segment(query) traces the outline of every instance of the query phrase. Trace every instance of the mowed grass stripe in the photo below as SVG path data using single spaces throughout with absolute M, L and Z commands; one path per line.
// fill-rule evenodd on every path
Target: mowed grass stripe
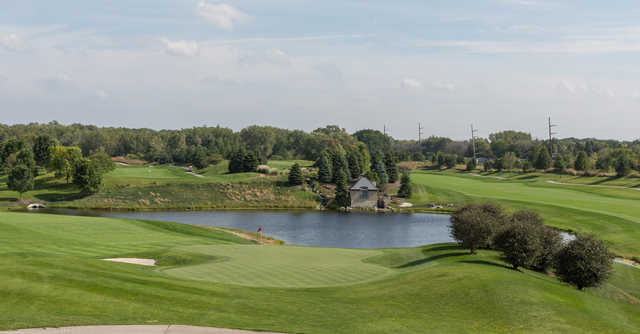
M 218 257 L 224 260 L 190 266 L 167 269 L 163 271 L 168 275 L 182 278 L 258 287 L 314 287 L 348 285 L 380 279 L 392 274 L 391 270 L 381 266 L 365 263 L 361 260 L 381 254 L 377 251 L 284 246 L 280 247 L 266 246 L 257 246 L 213 245 L 211 246 L 195 246 L 177 247 L 178 250 Z

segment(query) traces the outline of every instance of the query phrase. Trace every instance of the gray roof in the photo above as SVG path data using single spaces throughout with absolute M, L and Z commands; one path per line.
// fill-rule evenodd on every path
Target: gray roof
M 356 183 L 351 186 L 350 190 L 364 190 L 362 189 L 371 190 L 378 190 L 374 184 L 368 179 L 365 177 L 361 177 Z

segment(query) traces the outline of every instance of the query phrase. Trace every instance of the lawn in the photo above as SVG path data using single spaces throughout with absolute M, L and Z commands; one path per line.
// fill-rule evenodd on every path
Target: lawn
M 429 203 L 450 203 L 461 204 L 467 202 L 490 200 L 500 203 L 510 209 L 532 209 L 542 214 L 549 225 L 564 229 L 582 232 L 591 232 L 608 242 L 615 252 L 628 257 L 640 255 L 640 197 L 640 191 L 628 189 L 600 188 L 552 184 L 534 179 L 505 179 L 472 176 L 468 174 L 446 172 L 414 171 L 411 176 L 417 188 L 412 200 L 418 209 Z
M 187 324 L 300 333 L 415 333 L 436 332 L 465 333 L 469 332 L 498 333 L 594 332 L 637 333 L 640 329 L 640 270 L 616 264 L 614 277 L 601 288 L 579 291 L 543 274 L 529 271 L 517 272 L 506 267 L 495 252 L 485 251 L 473 256 L 453 245 L 436 245 L 414 248 L 361 251 L 280 246 L 258 246 L 220 231 L 178 224 L 114 219 L 0 212 L 0 329 L 51 326 L 104 324 Z M 101 261 L 101 257 L 144 256 L 158 259 L 160 266 L 156 268 Z

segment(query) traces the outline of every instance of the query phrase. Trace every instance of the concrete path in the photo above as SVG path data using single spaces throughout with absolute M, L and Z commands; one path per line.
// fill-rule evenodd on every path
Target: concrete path
M 133 325 L 129 326 L 83 326 L 71 327 L 49 328 L 27 329 L 12 331 L 0 331 L 0 334 L 253 334 L 257 333 L 262 334 L 278 334 L 271 332 L 260 332 L 240 330 L 224 329 L 220 328 L 172 325 Z

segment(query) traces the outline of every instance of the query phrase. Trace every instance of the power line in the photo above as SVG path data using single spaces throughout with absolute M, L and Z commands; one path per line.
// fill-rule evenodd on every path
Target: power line
M 554 153 L 553 150 L 553 145 L 552 141 L 553 139 L 553 135 L 557 134 L 557 132 L 552 132 L 552 128 L 557 126 L 556 124 L 552 124 L 551 119 L 551 117 L 549 117 L 548 120 L 548 125 L 549 143 L 549 152 L 552 157 Z
M 475 137 L 478 130 L 473 128 L 475 127 L 471 124 L 472 143 L 473 151 L 473 156 L 474 162 L 478 163 L 477 162 L 477 157 L 475 141 Z

